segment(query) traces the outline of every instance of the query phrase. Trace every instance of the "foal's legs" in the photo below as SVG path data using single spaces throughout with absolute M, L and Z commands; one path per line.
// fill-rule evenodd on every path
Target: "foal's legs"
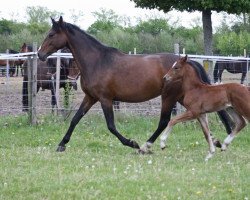
M 230 111 L 231 116 L 232 116 L 236 123 L 235 123 L 236 125 L 231 134 L 226 137 L 222 145 L 221 150 L 224 151 L 228 148 L 227 147 L 232 141 L 237 133 L 241 130 L 246 126 L 246 123 L 243 117 L 236 112 L 235 113 L 234 109 L 230 108 L 229 113 Z
M 71 121 L 70 125 L 66 133 L 61 142 L 60 142 L 58 147 L 57 150 L 59 152 L 65 151 L 66 148 L 65 143 L 66 145 L 69 141 L 73 131 L 75 127 L 78 123 L 80 120 L 96 102 L 96 100 L 87 95 L 86 94 L 78 110 Z
M 192 113 L 191 111 L 186 111 L 186 112 L 182 114 L 177 116 L 171 120 L 170 121 L 168 124 L 167 128 L 164 131 L 160 138 L 160 146 L 163 150 L 166 146 L 166 144 L 165 143 L 171 131 L 173 126 L 176 124 L 180 122 L 183 122 L 191 120 L 196 118 Z
M 112 100 L 107 99 L 103 99 L 99 101 L 101 102 L 101 104 L 104 114 L 109 131 L 115 135 L 121 142 L 123 145 L 138 149 L 140 148 L 138 144 L 134 141 L 126 138 L 120 134 L 117 130 L 115 126 L 114 119 L 114 114 L 113 109 Z
M 199 118 L 198 116 L 198 121 L 200 122 L 205 138 L 207 141 L 209 145 L 209 152 L 205 159 L 206 161 L 212 157 L 215 151 L 215 149 L 212 139 L 210 131 L 208 125 L 207 116 L 206 114 L 202 114 Z
M 172 109 L 174 106 L 176 102 L 176 100 L 171 99 L 173 98 L 168 98 L 166 99 L 162 98 L 162 102 L 161 113 L 160 120 L 158 126 L 156 130 L 153 134 L 141 148 L 140 147 L 139 153 L 148 153 L 152 145 L 161 133 L 167 126 L 169 121 L 170 121 Z

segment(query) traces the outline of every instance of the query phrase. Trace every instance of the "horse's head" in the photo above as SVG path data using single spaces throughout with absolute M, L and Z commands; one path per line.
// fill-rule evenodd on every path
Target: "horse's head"
M 172 81 L 176 81 L 181 80 L 184 74 L 185 68 L 186 63 L 187 65 L 187 54 L 186 56 L 181 58 L 173 64 L 173 65 L 164 77 L 163 77 L 167 82 Z
M 24 42 L 20 49 L 20 53 L 25 53 L 34 51 L 33 50 L 33 49 L 31 45 L 28 45 L 25 43 Z
M 57 22 L 52 18 L 51 17 L 52 23 L 52 27 L 49 31 L 41 46 L 38 51 L 38 55 L 39 59 L 44 60 L 42 61 L 46 60 L 47 57 L 58 50 L 66 46 L 67 42 L 67 40 L 65 32 L 62 30 L 64 30 L 65 22 L 64 22 L 62 17 L 61 16 L 58 22 Z

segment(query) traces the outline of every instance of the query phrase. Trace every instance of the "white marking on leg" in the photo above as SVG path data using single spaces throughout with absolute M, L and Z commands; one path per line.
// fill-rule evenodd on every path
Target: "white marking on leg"
M 147 142 L 143 145 L 142 145 L 139 151 L 142 151 L 144 153 L 148 153 L 150 148 L 151 148 L 152 144 L 153 143 Z
M 212 158 L 215 152 L 215 149 L 212 139 L 210 132 L 208 136 L 209 150 L 208 155 L 205 157 L 205 161 L 207 161 L 211 158 Z
M 167 127 L 164 131 L 160 138 L 160 146 L 163 150 L 166 146 L 166 144 L 165 143 L 168 137 L 168 136 L 172 129 L 172 127 L 168 126 Z
M 222 150 L 226 150 L 228 145 L 231 143 L 234 138 L 234 135 L 231 134 L 227 136 L 223 143 L 221 148 Z

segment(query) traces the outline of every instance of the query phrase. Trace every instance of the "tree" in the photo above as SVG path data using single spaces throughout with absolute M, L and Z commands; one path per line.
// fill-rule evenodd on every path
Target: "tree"
M 159 19 L 155 18 L 154 19 L 150 19 L 146 21 L 140 21 L 138 25 L 136 25 L 135 30 L 136 33 L 142 32 L 145 33 L 149 33 L 153 35 L 154 36 L 158 35 L 161 31 L 169 31 L 170 29 L 169 25 L 168 24 L 166 19 L 160 18 Z
M 94 17 L 97 19 L 88 29 L 87 31 L 91 34 L 97 35 L 96 34 L 101 31 L 109 32 L 111 31 L 115 28 L 120 27 L 119 22 L 120 24 L 120 19 L 118 15 L 112 10 L 107 10 L 102 8 L 99 12 L 93 12 Z
M 201 0 L 191 1 L 181 0 L 177 1 L 173 0 L 130 0 L 135 2 L 136 6 L 139 7 L 153 9 L 155 8 L 159 10 L 163 10 L 164 12 L 168 12 L 174 9 L 181 11 L 187 11 L 189 12 L 198 11 L 202 12 L 203 31 L 204 39 L 204 45 L 205 55 L 212 55 L 212 25 L 211 16 L 213 10 L 219 12 L 224 11 L 230 14 L 234 14 L 247 13 L 250 11 L 250 0 L 239 0 L 235 1 L 229 0 L 220 1 L 216 0 Z
M 39 6 L 35 7 L 33 6 L 31 7 L 27 7 L 26 10 L 27 16 L 27 20 L 29 25 L 29 29 L 33 34 L 42 33 L 46 32 L 50 27 L 50 17 L 56 18 L 64 14 L 56 11 L 51 11 L 47 9 L 49 8 Z

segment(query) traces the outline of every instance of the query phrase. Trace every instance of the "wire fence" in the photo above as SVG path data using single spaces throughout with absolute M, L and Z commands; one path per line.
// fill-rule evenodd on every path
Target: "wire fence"
M 8 73 L 10 66 L 7 62 L 7 66 L 1 66 L 1 70 L 6 71 L 1 73 L 0 74 L 0 115 L 17 115 L 25 113 L 23 110 L 23 78 L 20 72 L 18 75 L 17 72 L 12 76 Z M 54 109 L 51 104 L 52 95 L 50 90 L 44 90 L 40 89 L 36 96 L 36 115 L 45 114 L 53 112 L 53 111 L 66 116 L 77 110 L 84 97 L 84 94 L 80 88 L 80 78 L 78 78 L 77 82 L 78 90 L 71 89 L 69 92 L 69 98 L 65 101 L 65 90 L 62 88 L 59 89 L 57 94 L 58 108 L 54 107 Z M 145 102 L 139 103 L 129 103 L 119 102 L 119 112 L 136 114 L 143 115 L 155 115 L 159 116 L 161 105 L 161 101 L 160 97 Z M 247 62 L 247 74 L 245 84 L 249 85 L 250 78 L 249 80 L 248 64 L 250 60 L 249 58 L 241 57 L 228 57 L 214 56 L 192 55 L 188 55 L 188 57 L 195 60 L 202 64 L 208 73 L 211 79 L 213 80 L 213 75 L 214 66 L 216 61 L 223 61 L 238 62 L 239 60 L 243 60 Z M 0 54 L 0 60 L 27 60 L 28 58 L 32 58 L 36 56 L 36 52 L 28 52 L 30 53 L 8 54 Z M 230 82 L 236 82 L 240 83 L 241 74 L 234 74 L 230 73 L 225 70 L 222 75 L 223 83 Z M 72 59 L 71 53 L 55 53 L 49 58 L 63 58 Z M 90 112 L 102 112 L 99 102 L 91 108 Z M 182 109 L 180 106 L 178 109 Z

